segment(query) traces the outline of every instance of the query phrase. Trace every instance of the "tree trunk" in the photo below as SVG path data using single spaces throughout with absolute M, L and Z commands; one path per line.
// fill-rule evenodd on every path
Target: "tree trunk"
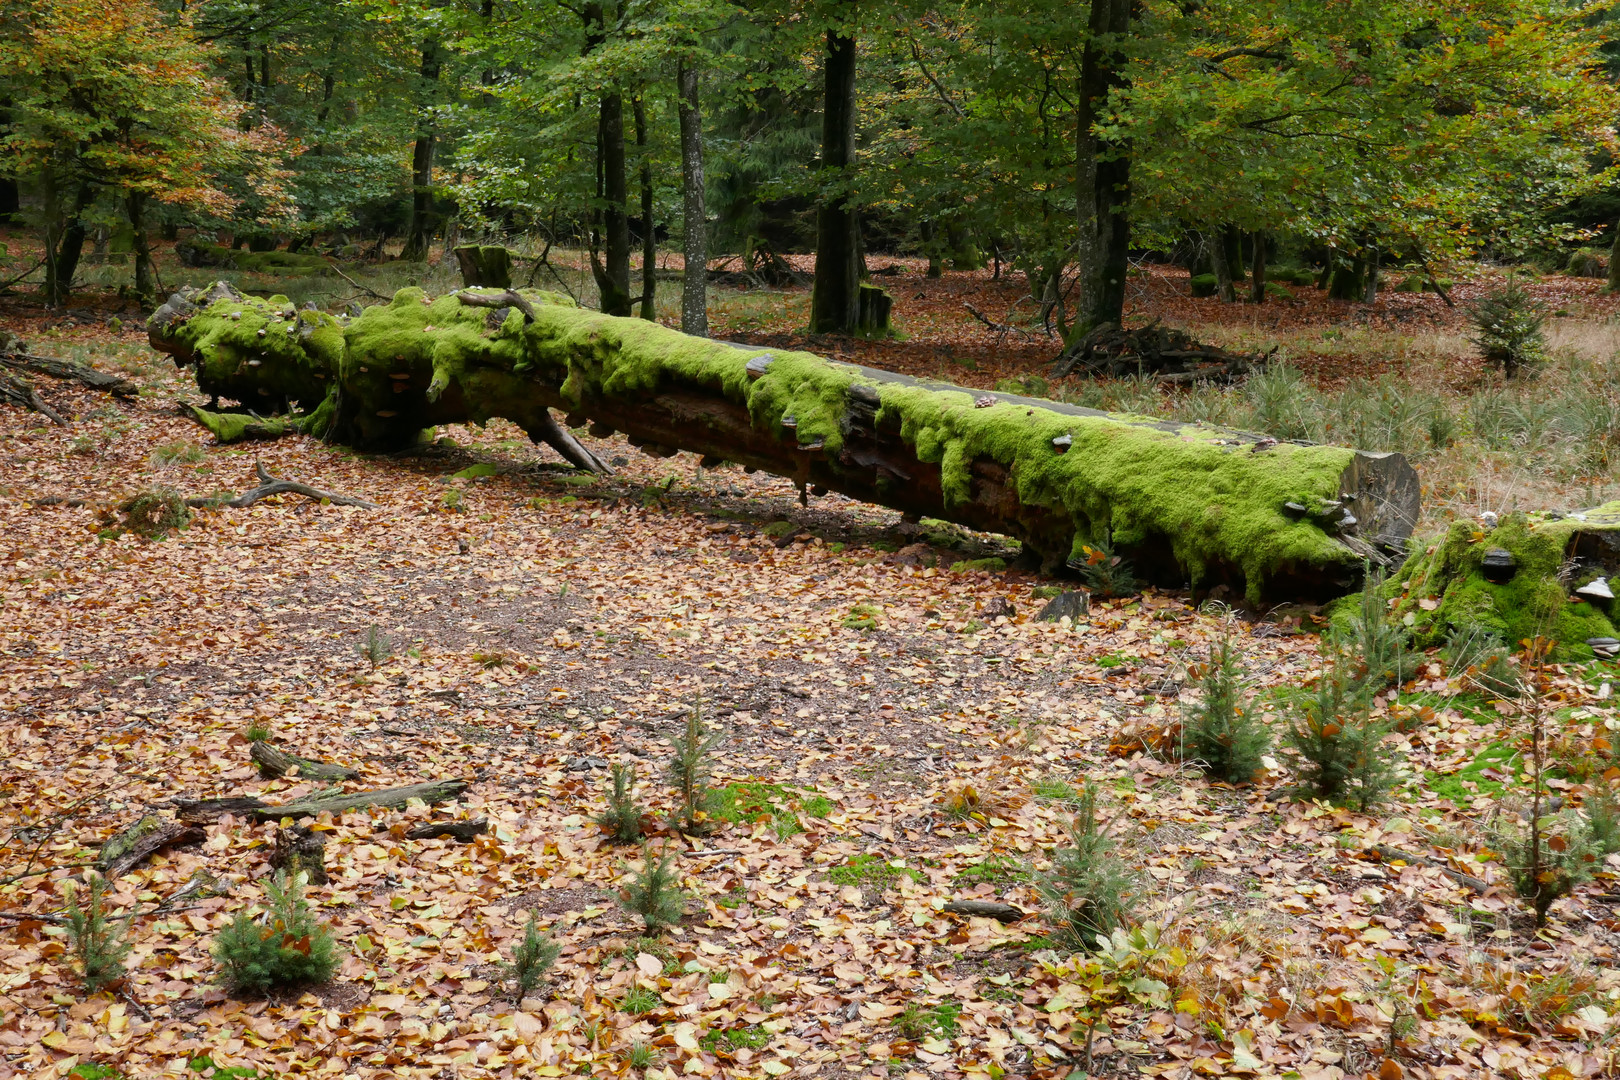
M 677 80 L 682 157 L 683 211 L 683 279 L 681 328 L 684 333 L 699 337 L 708 337 L 708 325 L 706 312 L 708 247 L 704 158 L 699 93 L 698 71 L 689 63 L 681 60 L 677 69 Z
M 141 304 L 150 307 L 155 299 L 155 287 L 153 279 L 153 266 L 144 218 L 144 212 L 147 195 L 139 192 L 130 192 L 127 201 L 127 213 L 133 233 L 135 294 Z
M 412 157 L 412 197 L 409 223 L 401 258 L 405 260 L 424 260 L 428 256 L 433 229 L 434 203 L 433 174 L 436 140 L 432 110 L 437 94 L 437 85 L 442 65 L 438 40 L 430 38 L 423 44 L 420 65 L 420 96 L 417 128 Z
M 411 445 L 425 427 L 503 417 L 535 433 L 558 407 L 599 435 L 619 430 L 646 453 L 663 457 L 684 450 L 791 477 L 804 490 L 824 488 L 900 510 L 1019 537 L 1052 570 L 1105 538 L 1145 579 L 1170 586 L 1232 584 L 1254 600 L 1333 596 L 1355 585 L 1364 562 L 1404 543 L 1419 510 L 1416 475 L 1400 456 L 1273 442 L 1255 435 L 1172 422 L 1119 417 L 1056 402 L 947 386 L 811 356 L 704 341 L 637 319 L 618 319 L 544 300 L 541 295 L 455 293 L 425 304 L 420 289 L 402 290 L 393 303 L 369 307 L 349 325 L 317 312 L 299 312 L 291 335 L 268 302 L 217 289 L 176 295 L 150 321 L 152 343 L 182 364 L 196 364 L 203 391 L 247 401 L 276 379 L 288 396 L 323 395 L 330 439 L 381 451 Z M 309 390 L 291 388 L 294 378 L 308 379 Z
M 1089 20 L 1089 33 L 1081 61 L 1076 122 L 1076 153 L 1078 233 L 1078 258 L 1081 288 L 1075 321 L 1068 335 L 1073 340 L 1104 324 L 1122 325 L 1129 252 L 1130 161 L 1128 144 L 1099 136 L 1095 128 L 1104 118 L 1111 93 L 1127 85 L 1116 41 L 1130 32 L 1133 0 L 1091 0 Z
M 635 127 L 635 141 L 640 158 L 639 173 L 642 224 L 642 291 L 640 301 L 640 318 L 649 321 L 656 321 L 656 267 L 657 245 L 654 221 L 654 196 L 651 164 L 648 154 L 647 120 L 643 101 L 639 93 L 633 100 L 633 115 Z
M 630 286 L 630 238 L 626 205 L 628 193 L 624 141 L 622 96 L 616 92 L 603 95 L 600 100 L 597 153 L 601 189 L 605 266 L 592 254 L 593 271 L 600 295 L 599 307 L 604 314 L 626 317 L 632 313 Z
M 1611 292 L 1620 291 L 1620 221 L 1616 221 L 1614 236 L 1611 242 L 1611 249 L 1606 289 Z
M 819 181 L 822 188 L 817 213 L 817 248 L 809 330 L 813 333 L 848 334 L 856 331 L 859 314 L 859 223 L 848 188 L 855 157 L 856 112 L 856 41 L 835 30 L 828 30 L 825 61 L 823 131 Z M 852 3 L 840 6 L 852 13 Z
M 1267 245 L 1267 235 L 1262 231 L 1256 231 L 1253 235 L 1253 255 L 1251 301 L 1256 304 L 1264 304 L 1266 295 Z
M 0 177 L 0 224 L 15 224 L 21 207 L 20 196 L 20 189 L 18 183 L 14 178 L 6 177 Z
M 70 292 L 88 232 L 83 216 L 91 201 L 93 192 L 89 184 L 81 184 L 62 232 L 59 245 L 54 254 L 54 273 L 48 278 L 47 305 L 58 306 L 65 302 Z
M 1230 250 L 1226 242 L 1227 227 L 1221 226 L 1209 231 L 1209 255 L 1217 283 L 1217 294 L 1223 302 L 1231 303 L 1236 301 L 1234 273 L 1230 260 Z

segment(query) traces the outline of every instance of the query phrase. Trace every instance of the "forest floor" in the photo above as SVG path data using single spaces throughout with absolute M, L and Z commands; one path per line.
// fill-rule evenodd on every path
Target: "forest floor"
M 1253 704 L 1280 732 L 1297 689 L 1321 669 L 1317 641 L 1293 620 L 1194 611 L 1174 593 L 1100 602 L 1076 625 L 1035 621 L 1043 579 L 982 563 L 1012 545 L 829 495 L 801 507 L 790 481 L 644 457 L 611 440 L 591 444 L 620 467 L 600 480 L 565 471 L 508 424 L 452 429 L 418 455 L 371 458 L 305 439 L 217 448 L 175 406 L 201 397 L 103 295 L 61 314 L 0 302 L 0 322 L 42 353 L 79 357 L 139 381 L 142 395 L 124 401 L 50 382 L 39 388 L 70 426 L 0 408 L 0 1075 L 206 1075 L 466 1078 L 581 1075 L 911 1077 L 1586 1077 L 1620 1069 L 1620 856 L 1535 928 L 1488 850 L 1487 827 L 1517 820 L 1526 805 L 1525 716 L 1432 661 L 1381 707 L 1408 719 L 1384 744 L 1403 770 L 1391 799 L 1365 813 L 1291 797 L 1288 754 L 1277 749 L 1256 783 L 1227 787 L 1145 744 L 1177 722 L 1189 671 L 1223 632 L 1237 636 L 1252 676 Z M 359 768 L 356 790 L 459 777 L 472 785 L 457 803 L 321 820 L 331 881 L 309 895 L 338 938 L 343 965 L 332 983 L 267 999 L 235 999 L 216 983 L 211 937 L 261 898 L 277 826 L 229 816 L 115 881 L 108 907 L 135 914 L 126 979 L 94 997 L 79 991 L 59 923 L 69 885 L 106 839 L 148 813 L 172 820 L 178 800 L 251 795 L 278 804 L 325 785 L 260 778 L 247 757 L 254 726 L 291 752 Z M 1165 317 L 1240 341 L 1289 340 L 1322 395 L 1420 363 L 1453 372 L 1459 395 L 1507 394 L 1466 358 L 1457 317 L 1431 296 L 1402 296 L 1370 311 L 1310 299 L 1259 311 L 1181 299 L 1157 271 Z M 650 850 L 676 854 L 688 915 L 661 940 L 646 939 L 616 897 L 642 852 L 609 844 L 596 824 L 609 763 L 635 764 L 646 804 L 666 816 L 668 741 L 693 706 L 724 732 L 713 770 L 730 795 L 720 828 L 696 840 L 658 826 Z M 854 359 L 982 385 L 1039 375 L 1054 345 L 996 340 L 960 304 L 1002 320 L 1017 296 L 985 275 L 912 276 L 894 286 L 905 341 L 853 346 Z M 1035 890 L 1084 787 L 1095 793 L 1140 884 L 1135 913 L 1145 932 L 1097 957 L 1054 949 Z M 103 514 L 134 491 L 163 486 L 191 495 L 252 487 L 255 461 L 275 474 L 374 502 L 376 510 L 273 498 L 246 510 L 205 510 L 168 540 L 110 537 Z M 1557 670 L 1550 787 L 1573 805 L 1607 781 L 1614 664 Z M 1612 361 L 1610 302 L 1589 282 L 1548 279 L 1566 315 L 1565 349 Z M 790 335 L 802 291 L 716 296 L 717 334 Z M 547 981 L 516 1002 L 500 971 L 532 910 L 563 949 Z M 471 843 L 404 838 L 414 823 L 486 817 L 492 829 Z M 1522 490 L 1576 498 L 1598 481 L 1545 460 Z M 1000 899 L 1032 914 L 1008 925 L 942 911 L 957 898 Z M 1360 370 L 1337 369 L 1327 350 L 1349 338 Z

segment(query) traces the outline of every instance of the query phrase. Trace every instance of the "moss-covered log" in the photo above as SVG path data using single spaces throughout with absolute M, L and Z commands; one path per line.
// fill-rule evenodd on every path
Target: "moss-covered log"
M 1401 456 L 1279 442 L 1248 433 L 1106 413 L 1049 401 L 927 382 L 799 352 L 740 346 L 689 337 L 653 323 L 592 313 L 555 294 L 459 292 L 434 299 L 413 287 L 347 321 L 316 312 L 297 312 L 283 299 L 255 300 L 218 285 L 207 293 L 175 295 L 151 320 L 152 342 L 183 365 L 194 365 L 204 391 L 258 407 L 290 402 L 326 412 L 325 438 L 382 451 L 408 446 L 434 425 L 507 418 L 543 442 L 559 407 L 577 424 L 620 431 L 649 453 L 688 451 L 791 477 L 805 490 L 820 487 L 904 511 L 1019 537 L 1051 570 L 1081 555 L 1085 545 L 1108 541 L 1150 580 L 1171 585 L 1233 586 L 1254 601 L 1330 597 L 1356 586 L 1364 561 L 1400 549 L 1418 514 L 1417 476 Z
M 1620 501 L 1570 514 L 1511 514 L 1493 526 L 1468 520 L 1455 522 L 1444 535 L 1422 545 L 1379 590 L 1390 605 L 1391 618 L 1408 629 L 1415 645 L 1425 648 L 1441 644 L 1454 632 L 1483 630 L 1499 636 L 1507 647 L 1517 650 L 1525 640 L 1540 637 L 1556 641 L 1562 659 L 1591 659 L 1593 640 L 1609 655 L 1605 640 L 1619 637 L 1610 581 L 1620 580 Z

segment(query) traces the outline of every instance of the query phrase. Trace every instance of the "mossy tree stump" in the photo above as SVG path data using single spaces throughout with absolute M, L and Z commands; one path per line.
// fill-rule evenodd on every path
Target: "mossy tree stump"
M 512 253 L 503 246 L 479 245 L 464 245 L 454 249 L 465 288 L 482 287 L 508 290 L 512 284 Z

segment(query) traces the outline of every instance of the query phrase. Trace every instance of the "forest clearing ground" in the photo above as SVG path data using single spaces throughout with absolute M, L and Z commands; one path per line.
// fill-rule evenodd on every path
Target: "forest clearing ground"
M 61 348 L 131 373 L 151 391 L 129 403 L 54 384 L 40 389 L 73 426 L 0 410 L 0 1050 L 0 1075 L 57 1075 L 94 1060 L 132 1077 L 180 1076 L 198 1056 L 279 1075 L 478 1077 L 622 1073 L 628 1047 L 648 1042 L 664 1075 L 1067 1077 L 1090 1052 L 1092 1075 L 1359 1077 L 1379 1070 L 1390 1045 L 1405 1076 L 1611 1076 L 1620 997 L 1613 870 L 1555 909 L 1548 929 L 1530 928 L 1500 870 L 1474 862 L 1486 817 L 1518 806 L 1521 722 L 1432 667 L 1401 698 L 1432 712 L 1391 743 L 1407 773 L 1393 800 L 1369 815 L 1285 798 L 1286 769 L 1238 789 L 1205 782 L 1192 768 L 1134 748 L 1130 737 L 1173 725 L 1187 665 L 1222 627 L 1172 594 L 1100 604 L 1076 627 L 1036 622 L 1038 578 L 1018 572 L 952 571 L 952 563 L 1005 553 L 1002 543 L 829 495 L 801 508 L 788 480 L 641 456 L 610 440 L 591 447 L 625 463 L 607 480 L 564 473 L 508 424 L 453 430 L 423 455 L 370 458 L 303 439 L 221 448 L 172 407 L 196 389 L 136 338 L 7 311 L 0 320 L 45 353 Z M 286 802 L 323 785 L 257 777 L 243 732 L 257 722 L 292 752 L 361 768 L 360 789 L 455 777 L 474 782 L 458 805 L 350 815 L 325 823 L 331 885 L 310 892 L 345 955 L 338 980 L 309 994 L 239 1002 L 211 983 L 210 937 L 258 896 L 276 826 L 232 818 L 209 825 L 204 844 L 159 855 L 116 882 L 111 907 L 148 910 L 204 871 L 230 889 L 137 924 L 128 980 L 116 993 L 82 1000 L 47 915 L 62 909 L 64 879 L 115 831 L 180 799 L 249 794 Z M 727 734 L 716 763 L 718 782 L 775 784 L 775 809 L 693 841 L 662 833 L 693 896 L 687 919 L 656 953 L 612 900 L 634 851 L 610 847 L 595 826 L 608 761 L 637 764 L 642 798 L 664 814 L 666 740 L 696 701 Z M 1044 946 L 1039 919 L 1009 925 L 941 913 L 944 902 L 969 896 L 1040 908 L 1029 878 L 1064 840 L 1070 791 L 1083 782 L 1101 791 L 1127 855 L 1149 882 L 1139 915 L 1163 929 L 1160 943 L 1126 951 L 1103 978 Z M 279 475 L 378 503 L 375 511 L 289 499 L 207 512 L 168 540 L 98 539 L 97 511 L 142 488 L 165 485 L 189 495 L 251 487 L 255 460 Z M 1558 717 L 1567 791 L 1580 768 L 1602 770 L 1614 668 L 1601 664 L 1562 673 Z M 1318 668 L 1318 650 L 1292 616 L 1240 625 L 1268 713 Z M 494 980 L 532 905 L 564 949 L 550 983 L 519 1007 Z M 404 826 L 445 815 L 491 820 L 475 843 L 403 839 Z M 1380 861 L 1377 845 L 1445 859 L 1494 884 L 1479 896 L 1432 867 Z M 390 638 L 394 654 L 374 668 L 358 651 L 372 625 Z M 659 996 L 646 1013 L 618 1008 L 637 986 Z M 869 630 L 844 625 L 857 604 L 876 611 Z M 982 341 L 962 349 L 997 378 Z M 882 366 L 906 341 L 858 357 Z

